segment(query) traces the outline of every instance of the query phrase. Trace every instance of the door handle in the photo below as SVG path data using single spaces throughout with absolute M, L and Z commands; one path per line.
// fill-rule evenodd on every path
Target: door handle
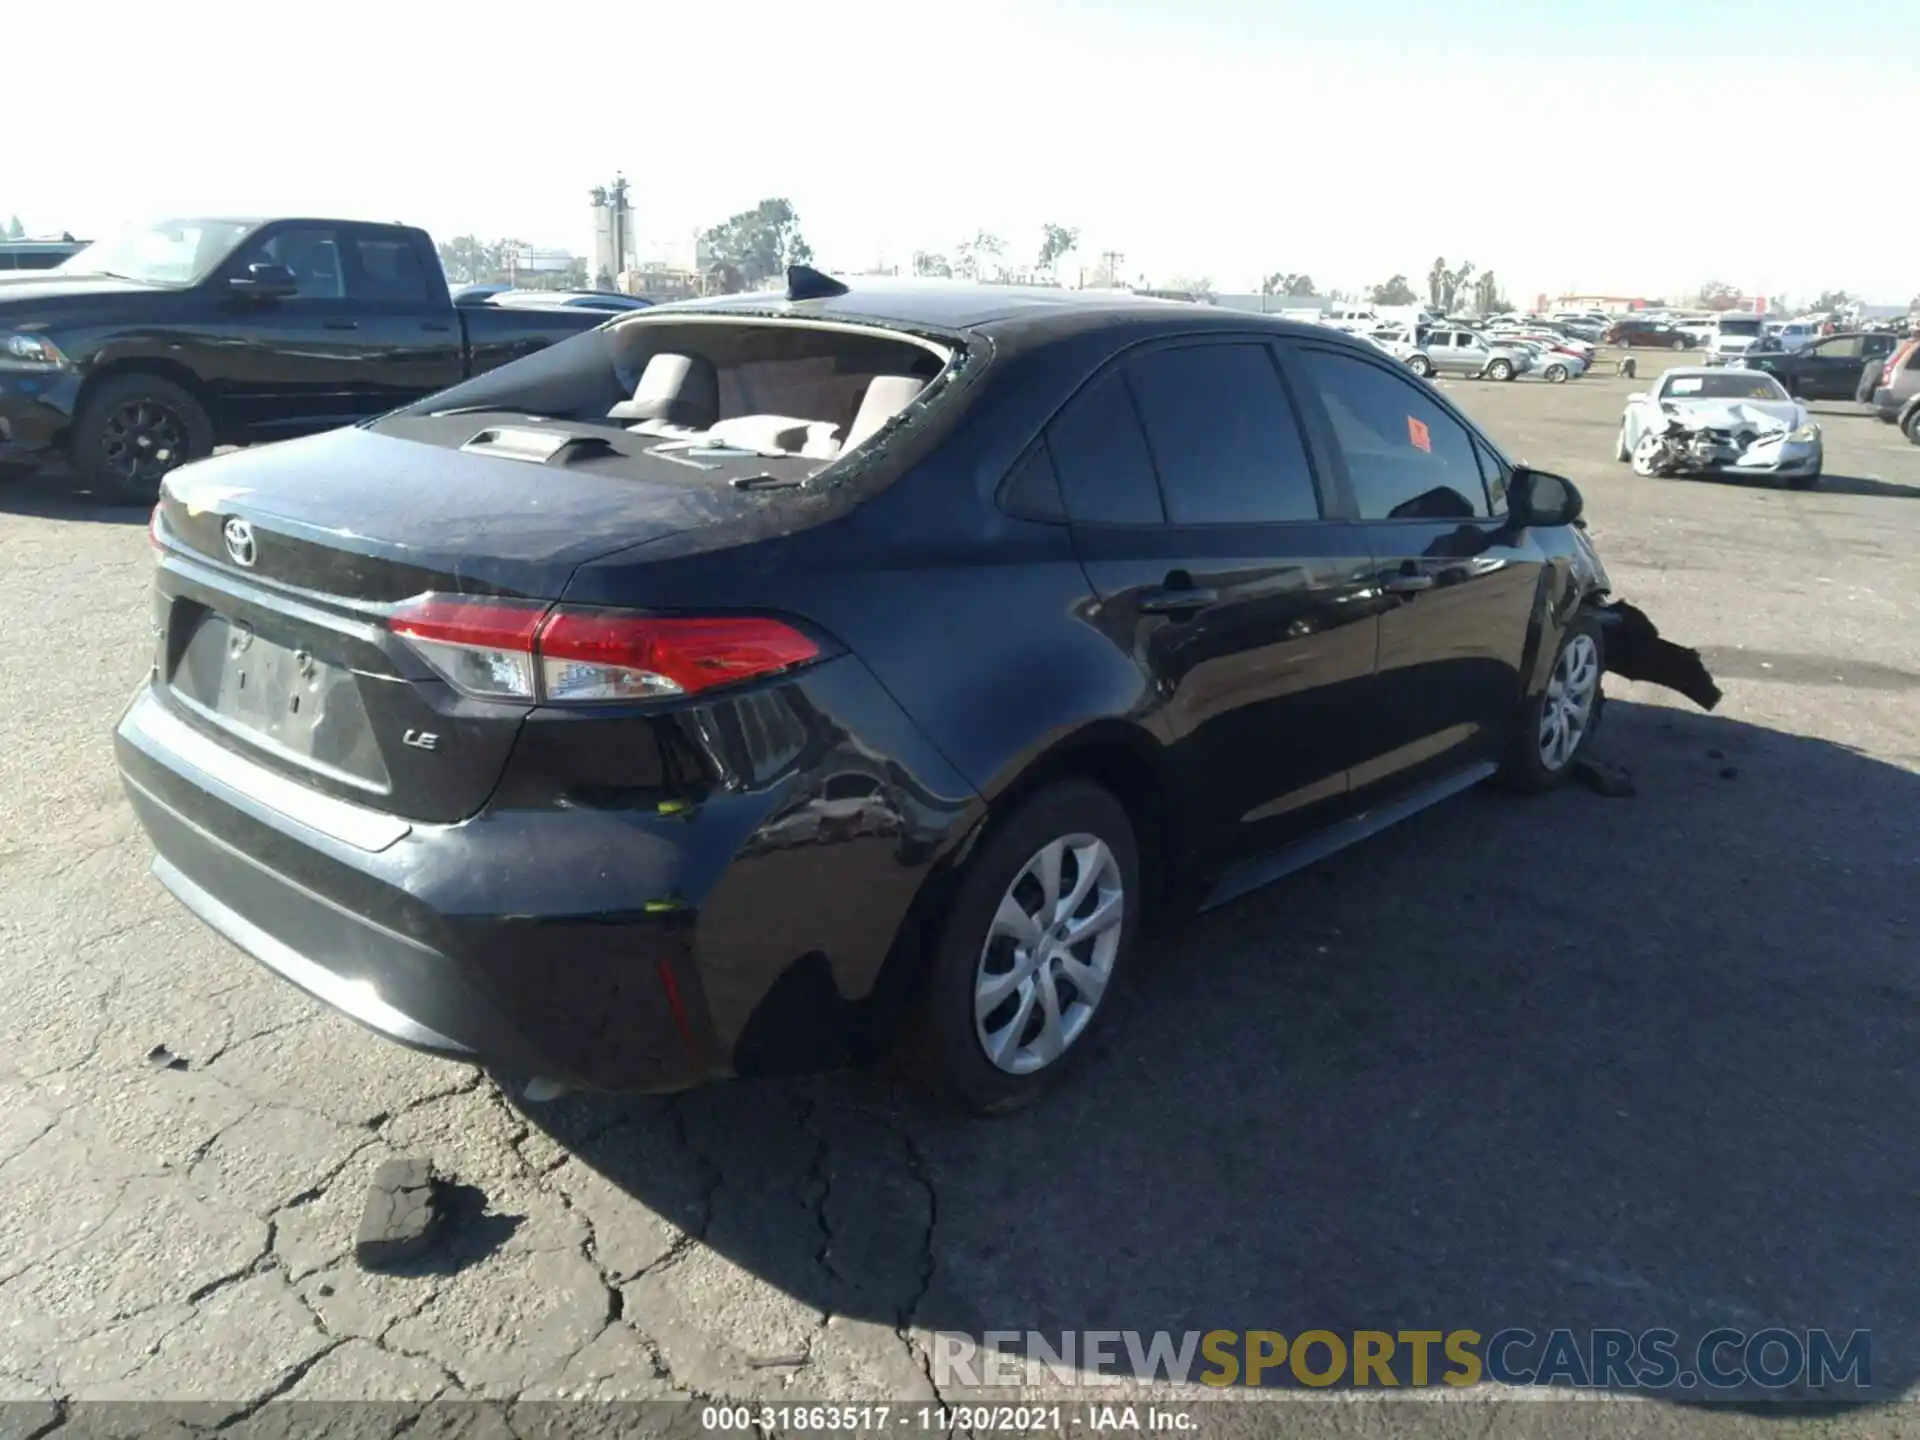
M 1203 609 L 1218 602 L 1219 596 L 1213 588 L 1185 586 L 1159 588 L 1144 592 L 1137 601 L 1137 610 L 1149 614 L 1178 614 Z
M 1395 573 L 1383 579 L 1382 588 L 1388 594 L 1414 594 L 1432 589 L 1435 585 L 1435 579 L 1429 574 L 1409 574 Z
M 339 319 L 329 319 L 324 322 L 324 329 L 350 331 L 359 329 L 359 323 L 353 320 Z

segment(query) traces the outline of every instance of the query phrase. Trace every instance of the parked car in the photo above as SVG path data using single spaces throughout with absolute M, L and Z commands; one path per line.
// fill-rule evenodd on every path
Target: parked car
M 0 282 L 21 271 L 40 271 L 54 268 L 84 248 L 89 243 L 66 236 L 59 239 L 0 239 Z
M 1696 343 L 1689 333 L 1663 321 L 1628 319 L 1614 323 L 1606 332 L 1604 338 L 1605 343 L 1626 348 L 1686 349 L 1695 347 Z
M 1783 351 L 1792 352 L 1805 347 L 1821 337 L 1822 333 L 1821 323 L 1813 320 L 1793 320 L 1778 322 L 1765 322 L 1764 333 L 1777 339 Z
M 1497 341 L 1501 345 L 1524 350 L 1528 357 L 1528 372 L 1538 374 L 1549 383 L 1563 383 L 1572 378 L 1577 378 L 1586 372 L 1586 363 L 1571 352 L 1557 350 L 1541 340 L 1509 335 Z
M 1629 396 L 1616 445 L 1616 459 L 1644 469 L 1642 445 L 1655 442 L 1677 427 L 1690 431 L 1698 449 L 1686 472 L 1760 475 L 1782 479 L 1795 489 L 1812 489 L 1820 482 L 1823 466 L 1823 435 L 1804 404 L 1793 399 L 1773 376 L 1742 368 L 1681 367 L 1664 371 L 1651 390 Z
M 1862 383 L 1863 367 L 1877 360 L 1883 362 L 1895 349 L 1894 336 L 1865 333 L 1830 336 L 1799 349 L 1776 354 L 1747 351 L 1743 366 L 1773 375 L 1793 395 L 1807 399 L 1854 400 Z
M 432 241 L 422 229 L 321 219 L 192 219 L 164 220 L 88 246 L 55 269 L 0 285 L 0 464 L 36 464 L 64 454 L 83 483 L 116 500 L 151 504 L 166 471 L 222 445 L 279 439 L 359 421 L 545 347 L 606 320 L 604 312 L 555 308 L 455 307 Z
M 1747 352 L 1763 338 L 1766 324 L 1760 316 L 1728 313 L 1716 318 L 1713 337 L 1707 343 L 1704 363 L 1710 366 L 1717 365 L 1738 364 Z
M 1597 353 L 1597 347 L 1587 342 L 1538 327 L 1511 327 L 1497 333 L 1519 339 L 1535 342 L 1551 350 L 1571 355 L 1580 361 L 1583 369 L 1590 368 Z
M 282 975 L 384 1035 L 564 1087 L 670 1090 L 709 1078 L 835 1066 L 912 1035 L 911 1053 L 945 1091 L 979 1110 L 1017 1105 L 1084 1049 L 1147 916 L 1225 902 L 1483 779 L 1538 791 L 1565 779 L 1599 719 L 1602 669 L 1647 676 L 1648 642 L 1613 600 L 1570 482 L 1513 464 L 1463 413 L 1356 337 L 1263 316 L 1089 292 L 839 281 L 796 267 L 787 291 L 658 305 L 359 427 L 200 461 L 168 475 L 155 513 L 156 663 L 118 726 L 117 759 L 162 884 L 211 927 Z M 858 826 L 774 828 L 858 773 Z
M 1441 326 L 1422 331 L 1411 346 L 1404 344 L 1395 351 L 1414 373 L 1423 377 L 1438 374 L 1452 374 L 1508 381 L 1527 371 L 1532 365 L 1531 353 L 1521 347 L 1499 343 L 1471 330 Z
M 1908 340 L 1889 358 L 1871 399 L 1880 420 L 1897 424 L 1910 441 L 1920 445 L 1920 340 Z

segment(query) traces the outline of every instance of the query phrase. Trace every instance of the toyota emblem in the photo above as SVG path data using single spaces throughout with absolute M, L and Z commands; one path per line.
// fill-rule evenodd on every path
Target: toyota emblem
M 253 530 L 249 522 L 237 516 L 226 519 L 223 529 L 223 536 L 228 553 L 235 563 L 244 567 L 253 567 L 257 557 L 257 547 Z

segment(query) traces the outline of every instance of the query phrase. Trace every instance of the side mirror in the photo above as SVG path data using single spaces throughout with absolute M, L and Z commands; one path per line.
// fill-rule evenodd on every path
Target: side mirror
M 1583 498 L 1572 482 L 1564 477 L 1522 466 L 1514 469 L 1506 496 L 1510 521 L 1515 528 L 1567 526 L 1576 523 L 1583 513 Z
M 275 264 L 256 263 L 248 266 L 245 274 L 233 277 L 228 283 L 234 293 L 250 298 L 265 299 L 290 298 L 300 293 L 297 278 L 287 266 Z

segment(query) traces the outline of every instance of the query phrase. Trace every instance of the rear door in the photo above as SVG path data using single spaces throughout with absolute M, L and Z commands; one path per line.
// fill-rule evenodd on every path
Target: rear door
M 346 230 L 346 281 L 349 316 L 365 354 L 356 374 L 353 400 L 359 415 L 376 415 L 448 387 L 464 378 L 459 329 L 435 257 L 422 234 L 394 227 L 354 226 Z
M 1369 791 L 1409 786 L 1488 755 L 1504 741 L 1514 715 L 1545 556 L 1526 533 L 1514 534 L 1505 525 L 1505 466 L 1428 387 L 1354 352 L 1298 342 L 1285 351 L 1314 426 L 1352 500 L 1374 564 L 1373 584 L 1386 603 L 1379 620 L 1379 659 L 1364 719 L 1369 752 L 1354 765 L 1352 784 L 1356 803 Z
M 1343 803 L 1355 750 L 1354 723 L 1375 663 L 1376 618 L 1365 602 L 1371 562 L 1361 536 L 1309 462 L 1297 412 L 1265 337 L 1169 342 L 1133 352 L 1090 382 L 1050 425 L 1044 443 L 1068 509 L 1078 553 L 1101 604 L 1094 622 L 1147 672 L 1156 726 L 1191 786 L 1209 850 L 1246 853 L 1273 847 Z

